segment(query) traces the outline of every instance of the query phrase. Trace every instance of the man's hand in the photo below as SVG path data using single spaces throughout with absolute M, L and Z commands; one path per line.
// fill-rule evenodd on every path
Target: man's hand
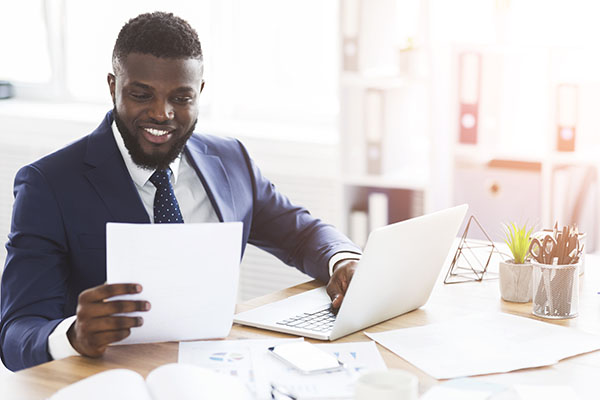
M 327 285 L 326 289 L 328 294 L 332 300 L 332 305 L 333 309 L 338 309 L 341 305 L 347 289 L 358 264 L 358 260 L 342 260 L 337 262 L 333 268 L 333 273 Z
M 119 295 L 141 293 L 142 287 L 138 284 L 104 284 L 84 291 L 79 295 L 76 316 L 76 321 L 72 324 L 67 332 L 67 336 L 73 348 L 81 354 L 92 357 L 100 357 L 104 352 L 109 344 L 123 339 L 130 335 L 130 328 L 142 326 L 144 318 L 138 317 L 115 316 L 112 314 L 140 311 L 149 311 L 150 303 L 146 301 L 121 300 L 107 301 L 108 298 Z

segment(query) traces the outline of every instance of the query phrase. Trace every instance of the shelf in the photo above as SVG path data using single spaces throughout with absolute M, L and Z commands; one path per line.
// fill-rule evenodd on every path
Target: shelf
M 520 162 L 540 163 L 548 165 L 557 165 L 561 164 L 578 165 L 588 165 L 592 164 L 596 165 L 600 163 L 598 160 L 598 153 L 600 149 L 594 148 L 573 152 L 546 151 L 542 150 L 537 152 L 528 152 L 484 151 L 476 145 L 472 145 L 456 144 L 454 151 L 454 156 L 457 161 L 462 161 L 471 163 L 486 164 L 493 160 L 508 160 Z

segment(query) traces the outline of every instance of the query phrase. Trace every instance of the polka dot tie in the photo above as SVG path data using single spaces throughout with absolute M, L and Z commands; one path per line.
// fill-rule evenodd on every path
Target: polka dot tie
M 184 223 L 183 218 L 170 181 L 171 172 L 170 168 L 165 170 L 156 170 L 149 179 L 157 189 L 154 200 L 154 223 Z

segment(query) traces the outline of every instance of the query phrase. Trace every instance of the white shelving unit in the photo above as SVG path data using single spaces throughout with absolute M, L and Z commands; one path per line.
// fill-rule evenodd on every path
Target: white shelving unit
M 428 59 L 425 24 L 416 33 L 419 45 L 412 49 L 401 48 L 406 38 L 397 32 L 398 21 L 397 16 L 405 12 L 399 9 L 404 3 L 391 0 L 340 0 L 340 41 L 341 45 L 340 98 L 340 151 L 343 229 L 358 242 L 374 227 L 381 223 L 392 223 L 422 214 L 427 210 L 427 200 L 430 183 L 430 130 L 429 125 L 430 101 L 430 82 L 426 74 Z M 426 19 L 421 8 L 415 15 L 421 22 Z
M 477 216 L 484 221 L 485 229 L 491 230 L 506 219 L 535 224 L 540 228 L 552 227 L 557 220 L 561 224 L 570 223 L 570 217 L 565 214 L 565 210 L 573 211 L 576 202 L 581 202 L 577 208 L 592 214 L 592 219 L 580 221 L 580 228 L 588 233 L 588 248 L 594 250 L 600 249 L 600 238 L 596 229 L 596 222 L 600 217 L 597 213 L 600 208 L 600 187 L 597 178 L 600 167 L 600 160 L 591 149 L 574 152 L 547 151 L 534 154 L 485 151 L 481 147 L 457 145 L 454 150 L 454 164 L 455 174 L 463 166 L 468 165 L 473 174 L 468 183 L 470 187 L 480 187 L 471 193 L 471 199 L 455 194 L 455 198 L 460 197 L 462 201 L 486 203 L 488 213 Z M 465 189 L 459 182 L 455 182 L 457 191 Z M 498 236 L 499 230 L 488 232 L 493 236 Z M 509 203 L 508 196 L 516 200 L 513 205 Z M 487 224 L 492 218 L 497 224 Z M 595 178 L 586 183 L 585 178 Z
M 458 102 L 460 89 L 455 87 L 448 105 L 453 115 L 454 132 L 451 167 L 453 172 L 452 202 L 469 202 L 474 213 L 493 239 L 502 240 L 501 223 L 514 222 L 534 224 L 539 228 L 552 227 L 557 220 L 560 225 L 576 223 L 581 230 L 588 233 L 588 250 L 600 249 L 600 234 L 596 227 L 600 217 L 600 191 L 598 182 L 600 141 L 597 134 L 600 121 L 594 106 L 597 102 L 597 84 L 560 71 L 563 65 L 571 61 L 572 53 L 568 49 L 548 46 L 522 46 L 514 44 L 458 45 L 452 48 L 451 77 L 456 80 L 460 75 L 458 59 L 460 53 L 475 53 L 481 57 L 479 97 L 479 121 L 476 144 L 459 144 L 459 123 Z M 565 102 L 575 132 L 575 151 L 558 151 L 558 127 L 562 118 L 559 88 L 564 85 L 572 85 L 578 88 L 572 98 Z

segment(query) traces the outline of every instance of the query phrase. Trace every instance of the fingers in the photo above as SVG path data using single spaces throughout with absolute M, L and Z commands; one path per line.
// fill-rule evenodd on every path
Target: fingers
M 142 291 L 141 285 L 132 283 L 128 283 L 124 284 L 108 284 L 102 285 L 85 290 L 79 296 L 79 302 L 88 303 L 101 301 L 115 296 L 129 294 L 136 294 Z
M 328 283 L 326 290 L 332 301 L 332 308 L 336 309 L 340 307 L 343 301 L 344 297 L 357 265 L 356 261 L 351 260 L 340 261 L 342 263 L 334 272 Z
M 107 331 L 128 330 L 134 327 L 138 327 L 143 325 L 143 317 L 112 316 L 111 317 L 95 318 L 83 321 L 81 327 L 84 331 L 95 332 Z
M 337 309 L 341 306 L 344 296 L 343 294 L 336 294 L 332 299 L 332 308 Z
M 119 341 L 124 339 L 130 335 L 130 329 L 121 329 L 123 330 L 108 331 L 104 331 L 93 334 L 90 340 L 90 344 L 94 347 L 103 352 L 109 344 Z
M 336 309 L 340 307 L 344 296 L 345 290 L 342 285 L 341 281 L 338 277 L 334 278 L 335 274 L 327 285 L 326 290 L 329 296 L 332 301 L 332 308 Z
M 116 314 L 135 312 L 137 311 L 141 312 L 150 310 L 151 306 L 149 302 L 142 300 L 114 300 L 116 301 L 111 301 L 95 303 L 79 303 L 77 309 L 77 314 L 78 318 L 94 318 Z
M 79 296 L 75 322 L 66 333 L 71 344 L 80 354 L 97 357 L 103 354 L 109 344 L 123 339 L 130 335 L 131 328 L 142 326 L 143 318 L 136 316 L 123 316 L 117 314 L 125 314 L 133 312 L 146 311 L 150 310 L 150 303 L 143 300 L 119 300 L 105 301 L 109 298 L 120 295 L 141 293 L 142 287 L 138 284 L 105 284 L 84 291 Z

